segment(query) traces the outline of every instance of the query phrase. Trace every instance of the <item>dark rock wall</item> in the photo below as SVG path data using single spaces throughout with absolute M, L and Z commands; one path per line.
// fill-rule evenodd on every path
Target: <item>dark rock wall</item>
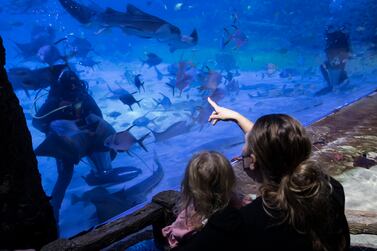
M 51 207 L 48 199 L 42 187 L 40 174 L 37 167 L 37 161 L 33 151 L 31 136 L 27 126 L 23 111 L 15 94 L 8 80 L 4 67 L 0 64 L 0 177 L 0 249 L 19 249 L 34 248 L 38 249 L 45 244 L 57 238 L 57 230 Z M 0 37 L 0 47 L 1 57 L 4 58 L 2 42 Z

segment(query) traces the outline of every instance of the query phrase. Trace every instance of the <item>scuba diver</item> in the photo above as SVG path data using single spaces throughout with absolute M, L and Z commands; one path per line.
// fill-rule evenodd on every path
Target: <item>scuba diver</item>
M 345 30 L 344 27 L 337 29 L 333 30 L 330 26 L 326 31 L 325 37 L 326 43 L 326 47 L 325 51 L 327 59 L 320 67 L 321 72 L 328 85 L 328 86 L 322 89 L 315 94 L 318 95 L 322 95 L 332 91 L 334 87 L 343 83 L 348 79 L 347 73 L 345 69 L 346 64 L 351 52 L 351 49 L 349 35 Z
M 33 126 L 42 132 L 46 134 L 46 138 L 35 150 L 36 155 L 43 156 L 51 156 L 55 158 L 57 167 L 58 175 L 57 180 L 53 189 L 51 203 L 53 207 L 56 220 L 58 222 L 59 216 L 59 212 L 66 190 L 72 179 L 74 165 L 78 163 L 82 157 L 86 156 L 92 168 L 90 174 L 84 178 L 88 184 L 95 183 L 99 184 L 108 182 L 107 174 L 110 174 L 112 169 L 111 162 L 115 155 L 110 153 L 109 149 L 101 149 L 104 139 L 115 132 L 111 125 L 102 119 L 102 112 L 94 100 L 89 94 L 87 84 L 83 81 L 70 69 L 65 69 L 60 75 L 56 84 L 52 85 L 45 102 L 36 113 L 32 122 Z

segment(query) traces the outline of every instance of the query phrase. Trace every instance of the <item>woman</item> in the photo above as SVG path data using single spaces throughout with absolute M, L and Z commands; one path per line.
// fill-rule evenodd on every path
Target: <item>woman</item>
M 219 106 L 209 99 L 210 103 L 215 110 L 208 120 L 214 125 L 219 121 L 235 121 L 246 134 L 246 143 L 244 147 L 243 161 L 246 171 L 259 179 L 260 185 L 260 196 L 250 204 L 242 208 L 238 213 L 218 215 L 217 219 L 210 218 L 205 228 L 189 243 L 185 247 L 181 246 L 180 250 L 218 250 L 225 246 L 233 245 L 232 250 L 349 250 L 350 244 L 349 229 L 344 213 L 344 192 L 341 184 L 323 173 L 316 163 L 309 159 L 311 152 L 311 144 L 302 125 L 297 121 L 287 115 L 279 114 L 266 115 L 258 119 L 255 124 L 236 112 Z M 225 238 L 223 233 L 229 225 L 233 230 L 232 234 Z M 223 230 L 219 222 L 226 222 Z

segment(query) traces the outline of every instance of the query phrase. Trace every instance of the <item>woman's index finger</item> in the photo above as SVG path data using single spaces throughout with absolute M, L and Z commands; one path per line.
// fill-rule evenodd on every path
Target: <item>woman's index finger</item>
M 209 96 L 207 99 L 209 103 L 216 112 L 218 107 L 219 107 Z

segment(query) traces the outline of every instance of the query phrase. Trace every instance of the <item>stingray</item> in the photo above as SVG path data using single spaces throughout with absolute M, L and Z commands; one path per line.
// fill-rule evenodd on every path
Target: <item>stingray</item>
M 116 132 L 111 125 L 101 118 L 95 115 L 91 114 L 86 119 L 88 126 L 85 128 L 79 128 L 73 120 L 56 120 L 50 123 L 50 132 L 48 133 L 46 138 L 35 150 L 36 156 L 47 156 L 70 161 L 74 163 L 78 163 L 82 157 L 88 156 L 96 151 L 100 151 L 104 152 L 109 150 L 103 146 L 105 139 Z
M 47 135 L 46 139 L 35 149 L 35 155 L 42 156 L 53 157 L 57 159 L 64 160 L 77 164 L 83 157 L 88 157 L 89 164 L 95 169 L 102 170 L 107 170 L 99 175 L 91 172 L 87 175 L 82 177 L 88 185 L 92 186 L 111 183 L 118 183 L 133 179 L 141 173 L 140 168 L 120 167 L 108 169 L 111 165 L 111 161 L 115 158 L 115 152 L 104 146 L 105 139 L 116 133 L 113 127 L 103 119 L 95 115 L 91 114 L 86 119 L 88 126 L 85 128 L 79 128 L 73 120 L 56 120 L 50 123 L 50 131 Z M 109 152 L 110 150 L 110 154 L 103 154 Z

